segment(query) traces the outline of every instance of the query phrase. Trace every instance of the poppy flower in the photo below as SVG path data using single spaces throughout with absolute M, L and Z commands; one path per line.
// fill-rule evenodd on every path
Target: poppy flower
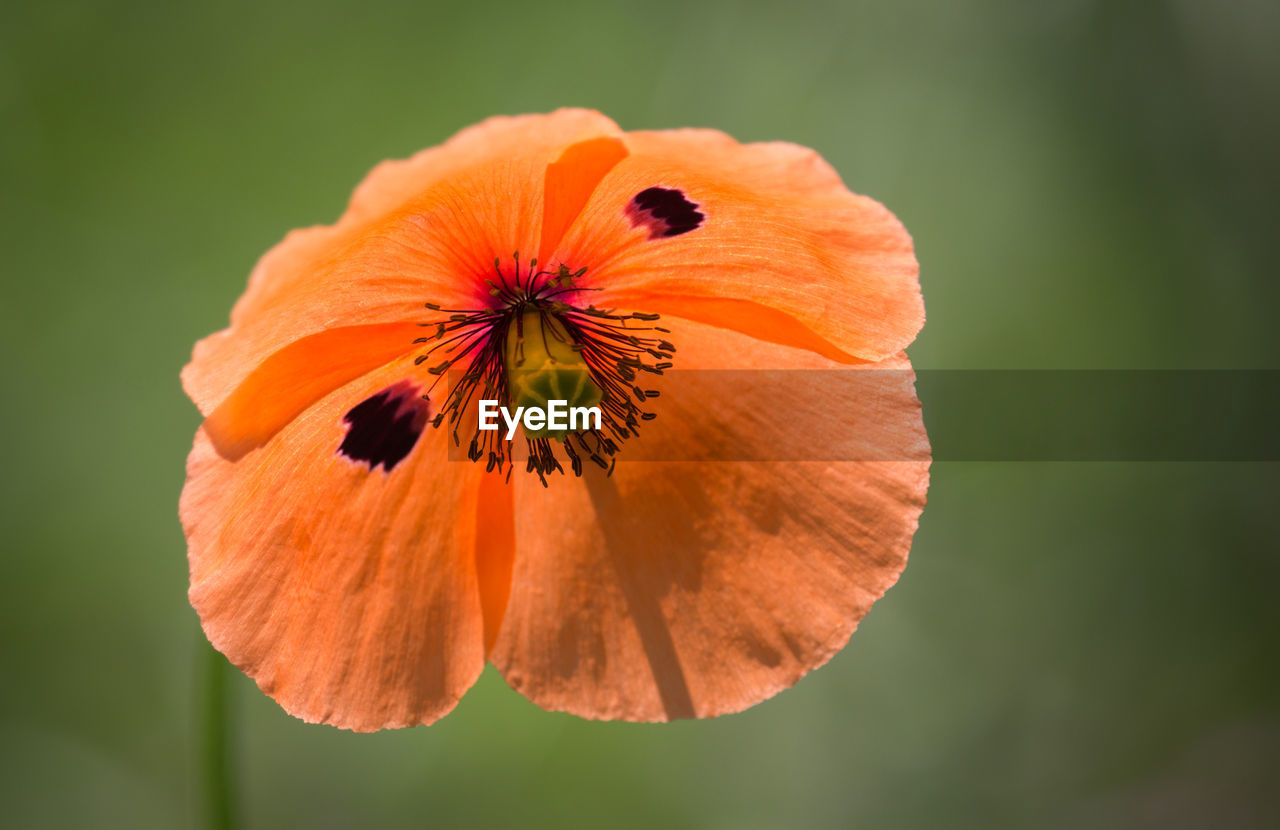
M 562 110 L 551 114 L 490 119 L 408 159 L 382 163 L 360 184 L 336 225 L 293 231 L 257 264 L 225 330 L 199 341 L 181 379 L 205 418 L 189 456 L 180 512 L 189 547 L 190 597 L 211 643 L 296 717 L 362 731 L 432 722 L 449 712 L 490 661 L 512 687 L 543 708 L 594 718 L 654 721 L 737 712 L 788 687 L 843 647 L 860 619 L 901 574 L 925 498 L 929 453 L 905 349 L 924 322 L 912 241 L 897 219 L 876 201 L 849 192 L 833 169 L 811 150 L 787 143 L 742 144 L 711 129 L 625 133 L 596 111 Z M 476 401 L 535 402 L 553 395 L 602 412 L 600 428 L 572 431 L 531 428 L 515 441 L 476 428 Z M 767 399 L 749 372 L 798 370 L 786 400 Z M 835 456 L 775 460 L 773 447 L 827 446 L 838 439 L 845 448 Z M 871 387 L 831 378 L 889 378 Z

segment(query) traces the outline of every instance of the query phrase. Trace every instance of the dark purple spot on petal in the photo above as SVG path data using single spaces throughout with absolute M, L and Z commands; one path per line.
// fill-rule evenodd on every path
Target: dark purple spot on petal
M 633 227 L 645 226 L 649 231 L 649 239 L 677 236 L 700 227 L 706 216 L 696 209 L 700 206 L 690 200 L 679 189 L 651 187 L 636 195 L 628 204 L 625 212 Z
M 347 412 L 343 419 L 349 429 L 338 451 L 353 461 L 367 463 L 371 470 L 380 465 L 388 472 L 409 454 L 427 424 L 429 405 L 417 384 L 404 380 L 366 399 Z

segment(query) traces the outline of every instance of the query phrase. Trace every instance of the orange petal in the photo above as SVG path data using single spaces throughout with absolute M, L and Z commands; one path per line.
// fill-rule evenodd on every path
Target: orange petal
M 649 404 L 658 418 L 642 425 L 642 437 L 677 448 L 720 441 L 726 453 L 767 457 L 776 441 L 827 441 L 845 422 L 876 425 L 851 437 L 873 461 L 733 462 L 629 461 L 630 443 L 624 444 L 612 478 L 587 465 L 583 478 L 556 477 L 549 489 L 518 475 L 514 480 L 517 552 L 505 618 L 490 658 L 514 688 L 542 707 L 594 718 L 646 720 L 712 716 L 741 710 L 788 687 L 839 650 L 874 602 L 896 581 L 904 566 L 928 486 L 928 447 L 905 356 L 851 368 L 814 355 L 688 322 L 668 321 L 677 350 L 677 369 L 726 366 L 886 373 L 890 379 L 870 401 L 860 383 L 813 383 L 807 399 L 781 407 L 747 384 L 730 399 L 715 385 L 699 394 L 697 377 L 685 384 L 683 397 L 662 396 Z
M 481 672 L 485 655 L 474 520 L 483 467 L 446 460 L 446 430 L 427 427 L 408 454 L 391 468 L 354 460 L 337 451 L 360 422 L 344 423 L 344 416 L 362 402 L 406 379 L 406 367 L 398 361 L 337 389 L 282 429 L 260 450 L 234 463 L 218 454 L 204 429 L 196 435 L 180 510 L 189 545 L 190 597 L 211 642 L 292 714 L 303 719 L 361 731 L 431 722 L 448 712 Z
M 597 136 L 621 134 L 611 120 L 588 110 L 562 110 L 551 114 L 491 119 L 405 161 L 384 162 L 357 189 L 346 212 L 336 225 L 294 231 L 260 260 L 231 316 L 232 327 L 200 341 L 183 375 L 184 388 L 204 413 L 209 413 L 266 358 L 297 339 L 331 327 L 420 320 L 425 301 L 471 308 L 488 299 L 482 278 L 491 276 L 495 256 L 507 261 L 517 249 L 530 256 L 539 242 L 545 170 L 571 145 Z
M 476 555 L 480 597 L 484 620 L 485 649 L 487 654 L 496 640 L 507 606 L 515 549 L 515 540 L 512 513 L 512 490 L 503 473 L 494 472 L 485 475 L 481 481 L 476 517 Z
M 388 362 L 412 348 L 413 340 L 422 335 L 423 329 L 415 323 L 390 323 L 379 326 L 358 326 L 334 328 L 301 338 L 266 359 L 209 415 L 204 428 L 215 447 L 226 458 L 233 461 L 263 444 L 301 413 L 333 390 Z
M 619 136 L 623 133 L 613 121 L 596 111 L 576 108 L 562 108 L 551 113 L 492 117 L 460 131 L 442 145 L 420 151 L 408 159 L 384 161 L 376 166 L 354 192 L 348 211 L 349 217 L 366 218 L 388 212 L 437 184 L 476 167 L 505 163 L 510 159 L 531 158 L 540 162 L 534 184 L 540 190 L 545 166 L 571 145 L 598 136 Z
M 546 167 L 543 225 L 538 257 L 547 267 L 551 264 L 546 258 L 560 241 L 565 232 L 580 213 L 602 178 L 627 155 L 626 147 L 620 139 L 612 137 L 600 137 L 577 143 L 566 149 L 560 158 Z
M 630 153 L 605 178 L 553 257 L 588 270 L 583 284 L 601 290 L 590 299 L 597 304 L 642 308 L 731 327 L 754 337 L 810 348 L 794 337 L 744 317 L 727 316 L 715 301 L 745 302 L 775 310 L 792 328 L 805 328 L 830 345 L 817 349 L 823 355 L 876 361 L 897 353 L 913 340 L 924 320 L 911 238 L 896 218 L 877 201 L 848 192 L 835 171 L 812 150 L 785 143 L 740 144 L 722 133 L 706 130 L 629 133 L 625 139 Z M 631 206 L 636 195 L 655 187 L 679 192 L 703 218 L 695 229 L 667 228 L 676 235 L 664 236 Z

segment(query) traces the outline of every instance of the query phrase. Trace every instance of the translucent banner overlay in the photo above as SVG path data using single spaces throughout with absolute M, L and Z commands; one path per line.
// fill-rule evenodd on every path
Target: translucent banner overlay
M 851 370 L 669 370 L 662 376 L 640 374 L 635 385 L 660 394 L 639 406 L 657 417 L 639 424 L 640 435 L 620 442 L 619 461 L 918 461 L 929 457 L 921 425 L 921 415 L 934 461 L 1176 461 L 1231 462 L 1280 460 L 1280 371 L 1262 370 L 901 370 L 862 368 Z M 451 459 L 465 460 L 470 433 L 460 431 L 461 447 L 451 451 Z M 511 444 L 520 468 L 525 451 L 520 433 Z

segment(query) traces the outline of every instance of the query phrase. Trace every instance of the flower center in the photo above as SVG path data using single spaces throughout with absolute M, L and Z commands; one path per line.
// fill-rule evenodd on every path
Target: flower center
M 657 416 L 640 407 L 659 393 L 638 384 L 639 373 L 663 374 L 676 347 L 660 336 L 670 332 L 656 325 L 658 314 L 622 313 L 571 302 L 590 289 L 574 284 L 587 269 L 572 270 L 562 264 L 556 271 L 539 271 L 534 259 L 523 273 L 516 253 L 514 273 L 506 273 L 495 259 L 496 280 L 486 279 L 493 305 L 482 310 L 447 309 L 429 302 L 426 307 L 449 317 L 419 324 L 434 331 L 414 341 L 428 347 L 414 362 L 438 361 L 427 370 L 436 377 L 424 398 L 445 378 L 447 393 L 432 426 L 439 427 L 446 422 L 457 447 L 462 445 L 462 433 L 469 433 L 468 456 L 473 462 L 485 458 L 488 469 L 500 469 L 512 459 L 509 443 L 499 431 L 479 429 L 475 413 L 479 400 L 497 400 L 507 408 L 532 407 L 545 410 L 551 400 L 565 401 L 567 407 L 600 407 L 598 429 L 524 429 L 528 452 L 526 469 L 537 474 L 545 487 L 548 473 L 564 471 L 555 448 L 560 447 L 576 475 L 581 475 L 584 458 L 611 472 L 622 441 L 638 434 L 639 424 Z
M 505 346 L 505 364 L 509 396 L 513 406 L 546 409 L 552 400 L 564 400 L 567 407 L 594 407 L 601 402 L 603 392 L 593 379 L 590 368 L 581 354 L 581 347 L 572 340 L 563 323 L 552 314 L 533 307 L 514 317 L 508 328 Z M 564 439 L 570 430 L 555 430 L 548 428 L 533 430 L 526 429 L 526 435 L 536 438 Z

